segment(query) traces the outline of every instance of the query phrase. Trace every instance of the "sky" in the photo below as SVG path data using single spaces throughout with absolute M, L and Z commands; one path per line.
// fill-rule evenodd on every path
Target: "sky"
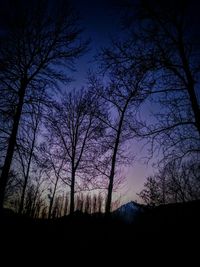
M 90 39 L 89 50 L 75 63 L 76 70 L 73 74 L 74 81 L 69 86 L 69 90 L 73 90 L 73 88 L 81 88 L 82 86 L 86 86 L 87 80 L 87 72 L 90 70 L 98 70 L 98 65 L 93 58 L 97 55 L 101 48 L 111 46 L 111 38 L 123 39 L 123 34 L 120 22 L 120 8 L 116 6 L 117 0 L 71 0 L 71 3 L 78 12 L 81 18 L 80 25 L 84 30 L 82 35 L 83 41 Z M 147 165 L 144 158 L 146 155 L 145 150 L 142 143 L 141 144 L 134 140 L 128 143 L 128 148 L 136 158 L 130 166 L 122 167 L 123 174 L 126 178 L 124 185 L 116 194 L 120 199 L 122 204 L 129 201 L 134 200 L 141 201 L 136 194 L 142 190 L 145 181 L 148 176 L 155 173 L 157 170 L 152 168 L 152 163 L 156 161 L 156 156 Z M 156 108 L 146 104 L 142 116 L 148 119 L 148 116 L 153 108 Z M 193 7 L 191 13 L 199 12 L 199 9 Z M 193 25 L 199 28 L 199 23 L 194 21 Z M 196 32 L 197 28 L 193 28 L 192 32 Z M 196 15 L 189 19 L 196 19 Z
M 71 85 L 78 87 L 83 85 L 86 81 L 87 73 L 89 69 L 93 70 L 98 68 L 96 63 L 94 61 L 94 57 L 98 52 L 100 48 L 108 46 L 110 42 L 111 37 L 119 36 L 120 28 L 120 23 L 116 8 L 114 8 L 113 0 L 98 0 L 94 1 L 90 0 L 73 0 L 72 4 L 81 17 L 80 25 L 83 29 L 83 35 L 86 41 L 88 38 L 90 41 L 88 52 L 83 55 L 78 61 L 78 64 L 76 64 L 76 73 L 73 75 L 75 80 Z
M 79 13 L 82 20 L 81 25 L 84 29 L 84 38 L 89 38 L 91 41 L 89 47 L 89 51 L 79 59 L 76 65 L 76 71 L 73 75 L 74 81 L 70 84 L 71 88 L 79 88 L 87 84 L 87 73 L 89 69 L 93 70 L 97 70 L 98 66 L 94 59 L 94 57 L 102 47 L 110 46 L 110 41 L 112 37 L 122 38 L 122 34 L 120 20 L 120 10 L 116 6 L 116 1 L 108 0 L 73 0 L 72 3 Z M 140 201 L 137 195 L 142 189 L 146 178 L 149 174 L 153 172 L 151 165 L 151 162 L 149 165 L 145 164 L 143 159 L 144 153 L 142 150 L 142 144 L 138 143 L 133 140 L 129 148 L 137 158 L 130 167 L 122 167 L 123 174 L 125 175 L 126 179 L 123 187 L 116 192 L 116 198 L 120 197 L 121 203 L 125 203 L 132 200 Z

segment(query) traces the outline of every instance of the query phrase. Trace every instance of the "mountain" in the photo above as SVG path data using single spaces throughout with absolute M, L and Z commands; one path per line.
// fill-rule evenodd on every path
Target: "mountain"
M 123 205 L 113 212 L 113 216 L 119 218 L 119 219 L 128 223 L 133 223 L 136 218 L 136 217 L 144 211 L 144 209 L 143 205 L 137 203 L 133 201 L 132 201 Z

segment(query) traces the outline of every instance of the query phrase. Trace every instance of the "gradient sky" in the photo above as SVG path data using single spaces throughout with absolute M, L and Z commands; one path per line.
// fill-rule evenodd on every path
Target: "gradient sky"
M 97 64 L 94 61 L 94 57 L 98 52 L 101 47 L 109 46 L 110 42 L 110 38 L 113 36 L 120 36 L 120 29 L 119 16 L 116 9 L 114 7 L 113 0 L 95 0 L 97 1 L 89 0 L 73 0 L 72 4 L 78 12 L 80 16 L 81 20 L 80 25 L 84 30 L 83 35 L 86 40 L 90 39 L 89 51 L 79 59 L 78 63 L 76 66 L 77 71 L 74 75 L 75 81 L 72 85 L 78 87 L 83 85 L 86 81 L 87 72 L 90 68 L 93 70 L 97 68 Z
M 83 56 L 78 61 L 76 65 L 76 71 L 73 75 L 75 81 L 71 83 L 70 87 L 72 88 L 76 87 L 77 88 L 81 87 L 85 85 L 87 81 L 87 72 L 89 69 L 94 70 L 98 68 L 97 63 L 94 62 L 94 57 L 98 51 L 102 47 L 109 46 L 111 37 L 122 38 L 122 33 L 120 23 L 120 10 L 115 5 L 116 1 L 108 0 L 85 0 L 73 0 L 72 3 L 79 13 L 81 18 L 82 18 L 81 25 L 84 29 L 84 35 L 85 39 L 90 38 L 91 41 L 90 46 L 90 50 Z M 138 199 L 137 194 L 142 189 L 145 179 L 152 172 L 151 163 L 147 166 L 141 158 L 145 156 L 145 152 L 141 150 L 143 145 L 133 141 L 129 147 L 133 152 L 134 155 L 137 154 L 138 160 L 133 162 L 132 166 L 123 168 L 123 174 L 127 177 L 126 182 L 123 186 L 124 189 L 118 190 L 117 194 L 121 199 L 122 203 L 132 200 Z

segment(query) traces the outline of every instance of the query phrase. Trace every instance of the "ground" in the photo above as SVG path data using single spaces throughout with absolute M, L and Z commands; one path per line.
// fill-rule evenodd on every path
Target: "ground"
M 189 251 L 192 250 L 194 255 L 199 255 L 194 251 L 197 249 L 200 238 L 200 201 L 195 201 L 189 203 L 164 205 L 154 208 L 148 208 L 133 224 L 128 224 L 116 218 L 110 217 L 103 215 L 90 215 L 79 213 L 58 219 L 52 220 L 37 219 L 35 220 L 14 214 L 8 212 L 1 220 L 1 242 L 6 252 L 16 251 L 21 250 L 22 255 L 26 250 L 26 254 L 31 252 L 31 257 L 37 257 L 41 253 L 49 258 L 55 256 L 57 251 L 61 258 L 66 254 L 66 258 L 74 252 L 78 258 L 79 252 L 89 256 L 91 252 L 98 257 L 102 257 L 106 255 L 112 256 L 111 250 L 115 251 L 115 257 L 121 255 L 123 250 L 125 254 L 130 252 L 133 258 L 142 252 L 144 256 L 149 253 L 152 255 L 157 252 L 166 254 L 166 258 L 175 254 L 177 257 L 179 249 L 183 255 L 189 255 Z M 42 253 L 47 250 L 48 254 Z

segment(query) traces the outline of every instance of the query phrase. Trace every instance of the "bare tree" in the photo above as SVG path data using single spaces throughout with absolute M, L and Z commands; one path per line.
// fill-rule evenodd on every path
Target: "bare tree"
M 102 213 L 103 199 L 101 192 L 99 192 L 97 199 L 97 212 Z
M 86 195 L 85 204 L 85 213 L 90 214 L 91 214 L 92 208 L 92 202 L 91 195 L 89 194 Z
M 108 188 L 108 192 L 106 204 L 106 213 L 109 213 L 111 209 L 112 195 L 116 171 L 117 159 L 123 159 L 123 153 L 119 153 L 123 143 L 133 137 L 130 131 L 129 124 L 129 120 L 134 117 L 134 112 L 143 101 L 145 96 L 144 91 L 146 88 L 146 69 L 135 68 L 133 67 L 131 72 L 126 72 L 126 67 L 122 64 L 113 64 L 112 59 L 112 50 L 110 49 L 103 50 L 101 55 L 103 66 L 107 71 L 109 80 L 105 86 L 96 78 L 93 76 L 90 77 L 91 86 L 97 93 L 107 104 L 107 108 L 110 115 L 107 119 L 103 121 L 108 128 L 108 132 L 103 144 L 105 152 L 104 159 L 108 159 L 110 169 L 102 174 L 106 175 L 109 181 Z M 98 164 L 96 168 L 100 169 Z
M 67 67 L 72 66 L 73 60 L 78 57 L 85 48 L 85 44 L 79 42 L 80 31 L 77 27 L 77 18 L 72 10 L 69 6 L 66 1 L 32 1 L 28 3 L 19 0 L 17 3 L 2 3 L 1 10 L 4 21 L 3 29 L 5 29 L 5 34 L 1 35 L 0 50 L 0 59 L 1 63 L 0 68 L 0 87 L 1 93 L 7 97 L 11 97 L 15 107 L 13 110 L 11 130 L 9 134 L 8 144 L 0 180 L 0 207 L 2 210 L 6 185 L 15 147 L 18 130 L 23 108 L 27 99 L 31 99 L 31 95 L 33 95 L 42 88 L 56 87 L 59 82 L 65 82 L 69 80 L 63 70 L 63 66 Z
M 20 198 L 21 188 L 21 180 L 20 173 L 13 170 L 12 169 L 9 173 L 9 179 L 6 187 L 5 194 L 5 202 L 6 206 L 15 210 L 17 210 L 19 207 Z
M 147 181 L 144 185 L 144 189 L 138 194 L 144 202 L 151 205 L 155 205 L 162 204 L 188 201 L 195 200 L 200 198 L 200 179 L 199 164 L 195 163 L 194 161 L 190 161 L 186 163 L 181 164 L 176 161 L 169 163 L 162 168 L 153 176 L 147 178 Z
M 127 72 L 132 72 L 133 65 L 148 70 L 148 81 L 150 86 L 145 93 L 149 96 L 147 104 L 154 105 L 154 112 L 156 116 L 148 121 L 143 118 L 140 126 L 137 130 L 137 134 L 142 137 L 150 137 L 148 141 L 151 142 L 151 152 L 162 149 L 163 158 L 168 161 L 180 158 L 196 157 L 199 161 L 200 141 L 200 116 L 198 92 L 200 72 L 200 56 L 199 49 L 200 39 L 198 27 L 199 15 L 195 10 L 195 1 L 165 1 L 143 0 L 137 3 L 129 3 L 124 21 L 124 25 L 128 34 L 124 41 L 120 42 L 116 42 L 109 56 L 110 65 L 118 66 L 123 65 Z
M 95 213 L 98 211 L 98 205 L 97 207 L 98 203 L 97 200 L 97 196 L 98 195 L 94 194 L 92 200 L 92 204 L 93 208 L 92 206 L 92 212 Z
M 68 196 L 69 193 L 67 191 L 65 198 L 64 211 L 64 215 L 65 217 L 68 213 L 69 197 Z
M 52 213 L 51 215 L 53 219 L 61 217 L 63 213 L 63 201 L 64 199 L 63 195 L 59 195 L 55 197 L 54 205 L 53 206 Z
M 44 192 L 46 189 L 45 185 L 44 187 L 44 182 L 45 182 L 43 174 L 43 170 L 36 168 L 38 169 L 31 173 L 32 178 L 28 180 L 27 185 L 27 190 L 24 200 L 24 208 L 23 213 L 27 216 L 34 218 L 36 218 L 40 217 L 42 209 L 46 208 L 45 197 Z
M 42 113 L 41 108 L 41 104 L 39 101 L 38 103 L 31 106 L 29 112 L 30 116 L 26 116 L 26 121 L 21 120 L 23 124 L 20 128 L 16 146 L 17 147 L 17 151 L 19 155 L 20 162 L 22 166 L 23 173 L 24 179 L 22 186 L 21 201 L 20 199 L 19 213 L 22 213 L 24 205 L 25 194 L 31 168 L 31 164 L 34 156 L 35 157 L 36 156 L 34 152 L 35 147 L 38 135 L 39 127 L 39 125 L 41 118 Z
M 76 203 L 76 210 L 83 212 L 84 202 L 84 197 L 82 193 L 78 195 L 77 194 Z
M 58 154 L 58 150 L 56 146 L 53 142 L 51 136 L 47 135 L 49 136 L 46 136 L 46 142 L 41 143 L 39 148 L 38 150 L 40 154 L 39 158 L 40 160 L 40 165 L 41 167 L 44 171 L 48 179 L 47 180 L 49 181 L 45 181 L 49 184 L 50 193 L 48 196 L 50 201 L 49 206 L 48 217 L 50 220 L 52 212 L 52 209 L 54 205 L 54 200 L 56 196 L 58 186 L 62 176 L 62 173 L 64 165 L 65 158 L 64 156 L 61 160 Z M 52 190 L 52 186 L 53 184 L 53 188 Z
M 80 90 L 81 91 L 76 91 L 63 95 L 61 103 L 54 106 L 52 113 L 52 107 L 48 116 L 47 114 L 47 121 L 46 125 L 48 130 L 51 132 L 54 142 L 60 150 L 60 156 L 66 158 L 65 165 L 66 173 L 64 181 L 68 184 L 70 184 L 70 213 L 74 213 L 74 198 L 76 181 L 76 177 L 79 177 L 79 181 L 86 178 L 90 168 L 91 162 L 91 155 L 97 141 L 104 133 L 104 125 L 101 120 L 98 119 L 101 114 L 101 107 L 98 98 L 92 93 L 90 91 Z
M 158 182 L 155 178 L 156 177 L 148 177 L 147 180 L 144 185 L 144 189 L 139 193 L 139 197 L 147 204 L 153 206 L 157 204 L 161 204 L 160 199 L 160 192 Z

